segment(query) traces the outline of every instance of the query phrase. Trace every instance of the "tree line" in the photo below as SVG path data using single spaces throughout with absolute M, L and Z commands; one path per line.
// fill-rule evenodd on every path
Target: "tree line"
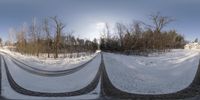
M 100 40 L 100 46 L 101 50 L 105 51 L 114 52 L 118 52 L 130 54 L 130 53 L 139 54 L 155 52 L 159 51 L 163 52 L 176 48 L 183 48 L 186 42 L 185 41 L 184 36 L 178 33 L 174 30 L 163 31 L 163 28 L 171 22 L 174 20 L 169 17 L 163 16 L 159 13 L 157 13 L 150 16 L 150 19 L 152 22 L 151 26 L 141 21 L 136 21 L 132 23 L 127 25 L 122 23 L 116 23 L 114 30 L 110 30 L 110 28 L 108 24 L 107 23 L 104 30 L 102 33 Z
M 0 37 L 0 48 L 2 45 L 2 39 Z
M 12 29 L 9 33 L 10 43 L 12 40 L 13 42 L 12 37 L 16 37 L 16 41 L 14 44 L 16 47 L 16 51 L 21 53 L 23 54 L 27 54 L 39 56 L 40 53 L 47 53 L 49 58 L 51 53 L 55 54 L 54 55 L 54 58 L 58 58 L 58 54 L 61 53 L 71 53 L 90 52 L 94 52 L 97 50 L 98 46 L 97 39 L 95 39 L 92 41 L 88 39 L 82 39 L 74 36 L 73 33 L 74 32 L 64 32 L 65 24 L 57 17 L 49 17 L 51 18 L 46 18 L 39 22 L 34 17 L 30 25 L 22 25 L 22 27 L 16 30 Z
M 150 16 L 150 21 L 152 21 L 152 24 L 147 24 L 141 21 L 137 21 L 128 24 L 118 23 L 115 24 L 115 27 L 112 31 L 108 24 L 105 25 L 105 29 L 102 32 L 100 38 L 100 48 L 102 51 L 117 52 L 131 54 L 129 53 L 139 54 L 155 52 L 161 51 L 161 52 L 176 48 L 183 48 L 186 42 L 183 35 L 179 34 L 176 30 L 163 30 L 167 25 L 173 21 L 170 17 L 162 16 L 159 12 Z M 64 30 L 66 27 L 64 23 L 59 19 L 55 15 L 55 17 L 46 18 L 41 21 L 37 21 L 34 17 L 29 25 L 25 24 L 20 28 L 15 30 L 13 29 L 9 31 L 9 39 L 12 44 L 14 36 L 16 39 L 16 41 L 14 44 L 16 47 L 16 51 L 21 53 L 34 55 L 39 56 L 40 53 L 47 53 L 48 55 L 53 53 L 55 58 L 58 58 L 58 53 L 68 53 L 93 52 L 98 49 L 98 43 L 96 38 L 93 41 L 85 39 L 78 38 L 73 35 L 73 32 L 65 32 Z

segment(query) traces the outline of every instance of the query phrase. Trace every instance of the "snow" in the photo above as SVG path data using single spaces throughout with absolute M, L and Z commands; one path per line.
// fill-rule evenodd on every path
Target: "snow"
M 86 53 L 82 53 L 78 54 L 82 56 L 78 57 L 77 58 L 77 53 L 69 54 L 60 54 L 60 58 L 55 59 L 53 58 L 47 58 L 47 54 L 41 54 L 41 56 L 39 56 L 39 58 L 35 56 L 25 55 L 23 55 L 19 53 L 11 51 L 7 49 L 0 49 L 0 52 L 3 52 L 20 61 L 24 63 L 25 63 L 25 64 L 38 69 L 49 71 L 57 71 L 71 69 L 81 65 L 87 62 L 98 54 L 98 52 L 92 54 Z M 69 58 L 70 55 L 72 55 L 72 58 Z M 65 58 L 62 56 L 66 55 L 66 57 Z
M 81 98 L 82 99 L 88 100 L 89 99 L 95 99 L 99 97 L 100 89 L 100 82 L 98 85 L 96 89 L 90 93 L 83 95 L 79 96 L 65 97 L 40 97 L 28 96 L 20 94 L 14 91 L 10 86 L 8 82 L 8 78 L 7 80 L 5 69 L 3 63 L 2 64 L 2 93 L 1 95 L 6 98 L 11 99 L 22 99 L 27 100 L 31 99 L 38 100 L 36 99 L 41 100 L 64 100 L 62 99 L 67 100 L 76 100 Z M 36 81 L 35 83 L 37 83 Z
M 177 50 L 172 50 L 171 52 L 160 54 L 154 55 L 150 55 L 150 57 L 136 56 L 129 56 L 116 54 L 108 53 L 104 53 L 104 60 L 106 68 L 109 78 L 114 86 L 123 91 L 140 94 L 161 94 L 172 93 L 183 89 L 190 85 L 194 78 L 198 67 L 199 61 L 199 53 L 198 51 L 179 49 L 175 49 Z
M 99 54 L 96 58 L 85 67 L 82 69 L 76 72 L 69 75 L 62 76 L 56 77 L 45 77 L 33 74 L 31 74 L 28 72 L 23 70 L 19 67 L 14 64 L 8 57 L 4 56 L 9 70 L 15 81 L 21 86 L 27 89 L 35 91 L 44 92 L 68 92 L 77 90 L 82 88 L 89 84 L 94 78 L 98 70 L 100 64 L 101 58 Z
M 103 53 L 104 57 L 104 61 L 107 73 L 109 78 L 114 86 L 119 89 L 130 93 L 145 94 L 161 94 L 172 93 L 183 89 L 189 86 L 193 80 L 195 76 L 198 67 L 200 56 L 199 57 L 200 50 L 193 50 L 175 49 L 170 52 L 159 54 L 154 53 L 147 57 L 141 56 L 130 56 L 111 53 Z M 55 93 L 60 92 L 69 92 L 73 91 L 78 90 L 88 85 L 94 78 L 99 68 L 101 61 L 101 56 L 99 51 L 91 55 L 85 55 L 83 60 L 76 60 L 79 58 L 61 58 L 57 59 L 39 58 L 27 56 L 11 52 L 7 50 L 0 50 L 0 55 L 3 55 L 8 66 L 9 71 L 16 82 L 18 84 L 26 89 L 34 91 Z M 15 92 L 10 86 L 7 79 L 4 66 L 2 63 L 2 96 L 12 99 L 70 99 L 94 99 L 99 97 L 100 87 L 100 82 L 95 90 L 88 94 L 79 96 L 67 97 L 42 97 L 26 96 Z M 41 76 L 34 74 L 28 72 L 22 69 L 13 63 L 11 59 L 7 54 L 27 64 L 38 68 L 50 70 L 60 70 L 73 68 L 86 62 L 94 57 L 95 57 L 87 66 L 76 72 L 71 74 L 57 77 L 53 77 Z M 61 64 L 67 59 L 75 60 L 75 64 L 69 63 Z M 51 60 L 57 62 L 57 61 L 62 63 L 53 63 L 52 66 L 50 64 Z M 39 61 L 42 59 L 48 63 L 42 63 Z M 8 54 L 1 53 L 2 52 L 6 52 Z

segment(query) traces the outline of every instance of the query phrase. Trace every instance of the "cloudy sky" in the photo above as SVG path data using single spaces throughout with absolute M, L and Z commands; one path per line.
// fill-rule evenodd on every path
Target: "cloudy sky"
M 87 38 L 91 39 L 95 37 L 98 38 L 99 36 L 99 32 L 103 26 L 105 22 L 109 23 L 111 26 L 118 22 L 122 22 L 124 23 L 131 22 L 134 20 L 140 20 L 150 24 L 149 19 L 149 15 L 153 13 L 160 12 L 164 15 L 169 16 L 175 19 L 175 21 L 169 25 L 168 25 L 167 29 L 176 29 L 180 33 L 184 35 L 188 40 L 194 40 L 195 37 L 200 38 L 200 12 L 199 14 L 200 8 L 200 0 L 0 0 L 0 35 L 5 41 L 7 38 L 7 33 L 10 28 L 17 28 L 24 23 L 30 23 L 33 17 L 35 17 L 40 20 L 46 17 L 57 16 L 66 24 L 66 30 L 73 30 L 75 33 L 75 35 L 83 38 Z

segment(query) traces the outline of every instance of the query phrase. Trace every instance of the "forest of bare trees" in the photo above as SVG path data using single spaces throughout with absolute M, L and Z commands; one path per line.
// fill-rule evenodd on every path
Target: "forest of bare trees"
M 174 30 L 164 31 L 163 28 L 171 22 L 174 21 L 169 17 L 162 16 L 159 12 L 150 16 L 150 20 L 152 21 L 152 25 L 148 25 L 145 23 L 140 21 L 134 22 L 130 24 L 127 25 L 122 23 L 116 23 L 115 30 L 112 34 L 108 25 L 106 25 L 105 30 L 102 35 L 100 41 L 100 46 L 101 50 L 111 52 L 119 52 L 129 54 L 131 53 L 136 54 L 141 54 L 155 52 L 159 51 L 164 52 L 174 48 L 183 48 L 185 44 L 185 40 L 183 36 L 178 33 Z
M 64 32 L 64 28 L 66 28 L 66 27 L 60 19 L 57 18 L 59 17 L 53 17 L 49 18 L 46 18 L 42 21 L 41 22 L 37 21 L 34 17 L 30 25 L 28 25 L 24 24 L 20 29 L 17 29 L 13 31 L 11 31 L 12 35 L 9 36 L 16 35 L 16 43 L 14 43 L 12 44 L 16 46 L 16 51 L 21 53 L 24 54 L 28 54 L 32 55 L 39 56 L 40 53 L 47 53 L 49 58 L 50 56 L 50 54 L 54 54 L 54 58 L 58 58 L 58 54 L 61 53 L 71 53 L 90 52 L 94 52 L 97 50 L 98 46 L 97 40 L 95 38 L 93 41 L 85 39 L 78 38 L 73 35 L 73 32 Z
M 169 23 L 173 21 L 170 17 L 166 17 L 161 15 L 159 12 L 150 16 L 150 20 L 152 21 L 152 24 L 147 24 L 141 21 L 136 21 L 132 23 L 126 24 L 120 23 L 116 23 L 114 31 L 113 29 L 112 31 L 109 25 L 110 24 L 106 24 L 104 29 L 100 38 L 100 42 L 99 46 L 102 51 L 113 52 L 117 52 L 129 54 L 146 54 L 154 52 L 163 52 L 168 51 L 175 48 L 183 48 L 186 43 L 184 37 L 180 34 L 175 31 L 177 30 L 163 30 Z M 37 21 L 36 18 L 33 18 L 31 23 L 27 25 L 27 24 L 22 25 L 19 29 L 11 29 L 9 32 L 9 38 L 10 42 L 16 46 L 16 51 L 21 52 L 19 53 L 29 54 L 37 56 L 41 53 L 47 53 L 50 58 L 50 54 L 54 54 L 54 58 L 58 58 L 58 53 L 70 53 L 91 52 L 95 52 L 98 48 L 98 43 L 97 39 L 92 40 L 94 41 L 79 38 L 75 37 L 72 32 L 65 32 L 66 25 L 57 17 L 49 17 L 51 18 L 46 18 L 41 21 Z M 16 41 L 17 42 L 13 43 L 13 37 L 16 37 Z
M 0 48 L 2 45 L 2 39 L 0 37 Z

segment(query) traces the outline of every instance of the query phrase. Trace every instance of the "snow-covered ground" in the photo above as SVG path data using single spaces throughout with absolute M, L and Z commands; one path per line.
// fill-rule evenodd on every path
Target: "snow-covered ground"
M 198 67 L 199 61 L 199 51 L 187 50 L 179 49 L 177 50 L 173 50 L 170 52 L 157 55 L 151 55 L 150 57 L 134 56 L 129 56 L 116 54 L 108 53 L 104 53 L 104 60 L 106 69 L 109 77 L 113 85 L 119 89 L 126 92 L 142 94 L 162 94 L 175 92 L 183 89 L 190 85 L 194 78 Z
M 86 53 L 80 53 L 80 57 L 76 57 L 77 54 L 72 54 L 73 55 L 75 55 L 71 58 L 69 57 L 63 58 L 63 57 L 55 59 L 53 58 L 48 58 L 45 56 L 40 56 L 39 58 L 35 56 L 26 55 L 22 55 L 22 54 L 16 52 L 12 52 L 7 49 L 0 49 L 0 52 L 3 52 L 8 54 L 14 58 L 21 61 L 21 62 L 25 63 L 25 64 L 38 69 L 49 71 L 56 71 L 70 69 L 74 68 L 81 65 L 85 63 L 97 55 L 98 52 L 92 54 Z M 67 55 L 72 55 L 71 54 L 69 54 Z M 63 53 L 62 57 L 64 55 Z M 43 55 L 45 55 L 44 53 Z
M 34 100 L 38 100 L 36 99 L 43 100 L 74 100 L 85 99 L 85 100 L 98 98 L 99 97 L 100 89 L 100 82 L 97 87 L 94 91 L 93 91 L 87 94 L 79 96 L 65 97 L 40 97 L 28 96 L 20 94 L 14 91 L 9 84 L 8 81 L 5 70 L 4 64 L 2 62 L 1 64 L 2 68 L 1 72 L 2 70 L 2 94 L 1 94 L 2 96 L 7 98 L 10 99 L 16 99 L 31 100 L 29 99 Z M 82 76 L 78 76 L 81 78 L 79 78 L 80 80 L 76 82 L 70 80 L 74 80 L 72 79 L 67 78 L 68 81 L 63 81 L 64 82 L 66 83 L 61 84 L 62 86 L 57 85 L 60 84 L 62 81 L 63 80 L 57 81 L 52 79 L 52 81 L 53 83 L 50 83 L 46 82 L 44 87 L 40 87 L 42 88 L 44 88 L 42 89 L 47 88 L 46 85 L 55 83 L 54 84 L 53 87 L 61 87 L 65 88 L 67 86 L 71 86 L 75 88 L 77 87 L 81 88 L 81 87 L 77 85 L 82 83 L 80 83 L 80 82 L 86 79 L 86 78 L 84 79 L 80 79 L 83 78 Z M 36 84 L 38 85 L 41 83 L 37 81 L 28 81 L 27 79 L 23 79 L 21 80 L 25 80 L 25 81 L 27 85 L 30 84 L 29 87 L 32 87 L 32 85 Z M 27 75 L 23 73 L 21 75 L 22 77 L 20 78 L 24 78 L 23 76 Z M 74 82 L 73 84 L 74 84 L 73 86 L 68 84 L 71 83 Z M 91 76 L 93 76 L 94 73 L 90 73 Z M 97 64 L 98 66 L 98 62 L 97 61 L 95 65 Z M 84 74 L 90 74 L 86 72 L 88 71 L 84 71 L 87 73 Z M 92 77 L 87 77 L 87 78 L 91 78 Z M 19 70 L 16 72 L 20 72 Z M 14 78 L 15 79 L 16 79 L 15 75 Z M 68 91 L 70 90 L 66 90 L 64 91 Z M 95 59 L 100 59 L 98 58 L 97 58 Z M 15 69 L 15 67 L 12 68 Z M 21 84 L 20 84 L 18 85 L 23 85 Z M 52 92 L 50 91 L 49 91 L 47 92 Z M 1 60 L 3 61 L 2 58 Z M 50 86 L 49 88 L 51 88 Z M 27 88 L 29 89 L 31 88 Z M 93 70 L 94 72 L 94 69 Z M 95 70 L 96 72 L 96 69 Z
M 4 56 L 9 70 L 14 78 L 15 81 L 21 86 L 27 89 L 35 91 L 48 92 L 68 92 L 77 90 L 82 88 L 89 84 L 94 78 L 98 70 L 100 63 L 101 59 L 100 55 L 97 55 L 97 57 L 85 67 L 82 69 L 69 75 L 56 77 L 45 77 L 33 74 L 31 74 L 28 72 L 23 70 L 19 67 L 14 64 L 8 57 Z
M 165 53 L 161 54 L 152 54 L 148 57 L 140 56 L 129 56 L 117 54 L 109 53 L 103 53 L 104 57 L 104 61 L 107 73 L 109 78 L 114 86 L 120 90 L 132 93 L 143 94 L 161 94 L 172 93 L 183 89 L 189 86 L 193 80 L 195 76 L 198 67 L 200 56 L 200 51 L 194 50 L 175 49 L 170 52 Z M 88 85 L 94 78 L 99 68 L 101 61 L 101 57 L 100 53 L 96 53 L 92 55 L 88 55 L 88 58 L 81 60 L 76 60 L 76 66 L 70 63 L 62 64 L 68 67 L 61 67 L 62 63 L 52 63 L 52 67 L 50 63 L 40 63 L 41 58 L 31 57 L 26 56 L 19 54 L 10 52 L 7 50 L 1 50 L 0 53 L 3 55 L 8 66 L 9 71 L 16 82 L 18 84 L 22 87 L 29 90 L 41 92 L 48 92 L 52 93 L 65 92 L 69 92 L 73 91 L 78 90 Z M 43 68 L 49 70 L 60 70 L 73 68 L 86 62 L 96 56 L 90 63 L 80 70 L 74 73 L 67 75 L 56 77 L 51 77 L 41 76 L 27 72 L 16 65 L 15 64 L 7 54 L 1 52 L 6 52 L 11 56 L 29 65 L 33 66 L 37 65 L 36 68 Z M 5 72 L 4 64 L 2 62 L 2 96 L 13 99 L 30 99 L 28 98 L 37 99 L 94 99 L 99 97 L 100 87 L 100 81 L 97 88 L 92 92 L 88 94 L 80 96 L 70 97 L 58 97 L 60 98 L 52 97 L 39 97 L 27 96 L 19 94 L 12 90 L 8 82 Z M 63 62 L 67 59 L 71 58 L 61 58 L 59 59 L 52 59 L 52 61 L 57 60 Z M 46 62 L 51 62 L 48 58 Z M 69 65 L 74 66 L 70 68 Z M 70 59 L 76 59 L 75 57 Z M 46 66 L 48 67 L 41 67 Z
M 16 82 L 18 84 L 22 87 L 29 90 L 33 91 L 42 92 L 55 93 L 66 92 L 70 92 L 78 90 L 83 88 L 87 86 L 95 77 L 99 68 L 100 63 L 101 59 L 100 54 L 97 52 L 91 55 L 83 54 L 85 56 L 82 56 L 78 58 L 75 57 L 71 58 L 61 58 L 55 59 L 43 57 L 38 58 L 33 56 L 30 56 L 22 55 L 18 53 L 14 52 L 10 52 L 9 50 L 5 49 L 0 49 L 0 54 L 4 56 L 6 62 L 9 70 L 12 76 Z M 8 82 L 7 76 L 6 76 L 4 64 L 2 62 L 2 96 L 3 96 L 10 99 L 70 99 L 68 100 L 75 99 L 94 99 L 99 97 L 100 87 L 100 82 L 95 90 L 90 93 L 83 95 L 79 96 L 67 97 L 38 97 L 21 95 L 21 94 L 15 92 L 10 86 Z M 64 70 L 74 68 L 78 66 L 83 64 L 91 59 L 93 59 L 93 60 L 89 63 L 82 69 L 69 75 L 67 75 L 56 77 L 51 77 L 41 76 L 34 74 L 28 72 L 15 65 L 9 56 L 11 56 L 19 60 L 28 65 L 42 69 L 49 70 Z

